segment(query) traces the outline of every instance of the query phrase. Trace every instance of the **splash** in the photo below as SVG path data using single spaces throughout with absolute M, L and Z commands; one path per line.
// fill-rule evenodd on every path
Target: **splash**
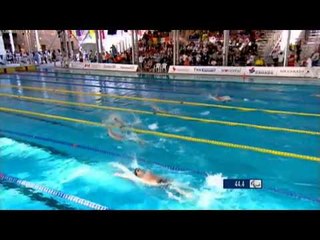
M 135 168 L 139 168 L 140 167 L 138 163 L 138 160 L 136 154 L 135 154 L 132 161 L 130 165 L 130 167 L 134 169 Z
M 151 130 L 156 130 L 160 127 L 158 127 L 158 123 L 155 123 L 148 125 L 148 128 Z
M 200 115 L 205 116 L 210 114 L 210 111 L 203 111 L 205 112 L 201 112 Z

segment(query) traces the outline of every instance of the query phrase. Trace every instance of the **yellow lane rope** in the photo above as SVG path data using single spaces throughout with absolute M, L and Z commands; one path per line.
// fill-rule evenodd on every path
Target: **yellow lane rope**
M 224 147 L 233 148 L 262 153 L 274 155 L 283 157 L 300 159 L 320 162 L 320 157 L 311 156 L 279 151 L 275 150 L 257 147 L 232 143 L 213 140 L 198 138 L 191 137 L 180 135 L 173 134 L 154 131 L 140 129 L 134 128 L 126 128 L 130 131 L 141 134 L 145 134 L 175 139 L 178 139 L 191 142 L 204 143 L 212 145 L 220 146 Z M 5 112 L 9 112 L 16 113 L 24 115 L 31 115 L 45 118 L 62 120 L 77 123 L 100 127 L 106 127 L 101 123 L 77 119 L 55 115 L 46 114 L 35 112 L 16 109 L 0 107 L 0 111 Z
M 22 99 L 32 101 L 40 102 L 44 102 L 61 105 L 68 105 L 85 107 L 101 109 L 108 110 L 121 111 L 135 113 L 140 114 L 155 115 L 163 117 L 175 118 L 183 120 L 201 122 L 201 123 L 218 124 L 236 127 L 237 126 L 243 127 L 254 128 L 263 130 L 276 131 L 296 133 L 301 134 L 316 135 L 320 136 L 320 132 L 314 131 L 303 130 L 277 127 L 261 125 L 249 124 L 245 123 L 233 122 L 216 120 L 200 118 L 193 117 L 180 115 L 176 114 L 165 113 L 161 112 L 155 113 L 151 111 L 148 111 L 133 109 L 116 107 L 104 106 L 76 102 L 72 102 L 53 99 L 48 99 L 31 97 L 0 93 L 0 97 L 5 97 Z
M 152 102 L 172 104 L 180 104 L 188 106 L 206 107 L 227 109 L 243 111 L 248 112 L 252 112 L 256 111 L 271 114 L 281 114 L 301 116 L 314 117 L 320 117 L 320 113 L 311 113 L 299 112 L 285 111 L 268 109 L 252 108 L 232 106 L 213 104 L 197 102 L 180 101 L 174 100 L 163 99 L 151 98 L 138 97 L 128 96 L 122 96 L 114 94 L 89 93 L 78 91 L 74 91 L 66 90 L 59 88 L 54 89 L 48 88 L 31 87 L 23 86 L 8 85 L 0 84 L 0 88 L 20 88 L 28 90 L 40 91 L 51 92 L 66 94 L 82 95 L 93 96 L 105 97 L 110 98 L 115 98 L 131 100 L 139 101 Z

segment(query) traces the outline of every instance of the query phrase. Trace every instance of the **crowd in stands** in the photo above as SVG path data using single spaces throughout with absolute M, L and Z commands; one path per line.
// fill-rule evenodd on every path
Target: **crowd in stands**
M 110 49 L 110 52 L 106 51 L 103 51 L 100 55 L 100 61 L 103 63 L 131 64 L 132 62 L 132 50 L 131 48 L 121 53 L 120 54 L 114 45 L 112 45 Z M 74 59 L 75 61 L 86 62 L 94 62 L 92 63 L 98 62 L 98 55 L 97 51 L 93 52 L 91 49 L 89 52 L 80 51 L 76 54 L 74 55 Z
M 61 61 L 62 55 L 62 54 L 59 48 L 58 50 L 54 50 L 50 51 L 51 50 L 41 51 L 37 51 L 30 53 L 25 51 L 17 52 L 12 53 L 11 51 L 7 50 L 5 56 L 1 55 L 0 58 L 0 64 L 4 65 L 5 64 L 35 64 L 37 65 L 50 63 L 54 62 Z
M 302 40 L 299 40 L 296 44 L 292 44 L 289 46 L 288 61 L 288 67 L 295 67 L 293 66 L 300 67 L 312 67 L 319 66 L 319 63 L 320 45 L 314 51 L 311 55 L 306 57 L 303 59 L 301 59 L 302 47 Z M 273 66 L 283 66 L 284 57 L 284 53 L 278 47 L 273 50 L 271 54 L 272 59 L 273 63 Z
M 169 66 L 173 64 L 173 44 L 168 32 L 162 32 L 155 30 L 153 31 L 146 31 L 138 42 L 138 56 L 137 60 L 140 70 L 146 72 L 167 71 Z M 103 63 L 115 63 L 132 64 L 132 48 L 131 48 L 121 53 L 120 54 L 114 45 L 112 45 L 110 51 L 105 51 L 100 54 L 102 64 Z M 80 52 L 76 55 L 74 60 L 82 62 L 84 61 L 93 62 L 98 62 L 98 53 L 91 50 L 87 53 Z
M 142 39 L 138 40 L 139 68 L 143 71 L 148 72 L 161 71 L 163 70 L 167 71 L 168 67 L 173 64 L 173 45 L 172 40 L 169 35 L 169 32 L 162 32 L 154 30 L 155 31 L 148 31 L 144 33 Z
M 223 66 L 223 45 L 224 40 L 223 31 L 195 30 L 184 41 L 180 39 L 179 44 L 179 55 L 177 60 L 179 65 L 192 66 Z M 266 40 L 263 31 L 253 30 L 238 30 L 236 31 L 230 31 L 229 39 L 228 60 L 228 66 L 283 66 L 284 57 L 284 52 L 278 48 L 274 49 L 267 59 L 259 55 L 258 48 L 259 43 Z M 137 62 L 141 71 L 148 72 L 166 72 L 173 63 L 173 43 L 168 32 L 155 31 L 146 31 L 138 42 L 138 57 Z M 290 50 L 288 56 L 288 66 L 317 66 L 319 63 L 319 57 L 320 49 L 312 54 L 309 58 L 301 59 L 301 40 L 297 44 L 290 46 Z M 115 63 L 132 64 L 132 48 L 120 53 L 113 44 L 110 51 L 103 51 L 99 57 L 102 63 Z M 91 50 L 87 53 L 80 52 L 74 56 L 74 60 L 81 61 L 98 62 L 98 54 Z M 41 57 L 44 59 L 51 59 L 48 57 Z
M 179 59 L 179 65 L 192 66 L 200 65 L 203 66 L 222 66 L 223 62 L 223 31 L 212 31 L 206 30 L 202 31 L 198 30 L 190 34 L 187 44 L 180 44 Z M 243 30 L 230 33 L 229 40 L 228 62 L 228 66 L 251 66 L 256 64 L 265 64 L 260 62 L 258 54 L 258 47 L 257 42 L 261 40 L 263 36 L 263 32 Z

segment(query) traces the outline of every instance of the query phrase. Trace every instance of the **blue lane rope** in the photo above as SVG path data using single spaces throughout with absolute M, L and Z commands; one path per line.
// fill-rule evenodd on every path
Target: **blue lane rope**
M 136 88 L 116 87 L 99 85 L 86 84 L 72 83 L 65 82 L 45 81 L 34 80 L 24 79 L 16 79 L 4 78 L 0 78 L 0 80 L 11 80 L 27 82 L 49 83 L 52 84 L 64 85 L 79 86 L 101 88 L 113 89 L 126 90 L 140 91 L 151 92 L 164 93 L 175 94 L 188 95 L 195 96 L 199 96 L 199 93 L 179 92 L 166 91 L 151 89 L 140 89 Z
M 3 181 L 11 183 L 28 188 L 31 188 L 60 198 L 65 199 L 72 202 L 97 210 L 110 210 L 108 207 L 98 204 L 76 196 L 64 193 L 60 191 L 49 188 L 44 186 L 11 176 L 6 175 L 0 172 L 0 180 Z
M 131 156 L 124 154 L 117 153 L 88 146 L 79 144 L 74 144 L 69 142 L 33 135 L 28 134 L 14 131 L 0 129 L 0 133 L 7 133 L 20 136 L 51 142 L 71 147 L 75 147 L 96 152 L 102 153 L 104 154 L 129 160 L 134 160 L 135 158 Z M 214 174 L 215 173 L 191 169 L 172 166 L 158 162 L 146 160 L 142 158 L 139 158 L 138 161 L 159 166 L 166 169 L 179 172 L 188 172 L 192 173 L 206 177 L 210 174 Z M 317 203 L 320 203 L 320 198 L 313 198 L 289 191 L 275 188 L 271 187 L 264 187 L 263 190 L 280 194 L 284 195 L 288 197 L 295 198 L 301 200 L 305 200 Z

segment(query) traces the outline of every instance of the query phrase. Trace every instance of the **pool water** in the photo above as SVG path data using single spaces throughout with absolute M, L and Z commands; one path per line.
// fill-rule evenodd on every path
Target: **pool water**
M 318 161 L 293 158 L 210 144 L 189 141 L 152 134 L 132 134 L 146 142 L 142 145 L 132 141 L 119 142 L 109 137 L 105 128 L 40 116 L 7 112 L 0 110 L 0 172 L 4 174 L 32 182 L 89 200 L 116 210 L 187 209 L 320 209 L 320 165 Z M 0 76 L 0 107 L 34 112 L 102 123 L 112 114 L 116 114 L 126 122 L 137 128 L 151 131 L 251 146 L 316 157 L 319 158 L 320 133 L 319 115 L 310 116 L 286 114 L 269 113 L 261 111 L 246 111 L 238 108 L 268 109 L 295 112 L 320 114 L 320 98 L 315 96 L 320 93 L 320 85 L 293 85 L 242 83 L 215 81 L 186 81 L 148 77 L 100 76 L 89 74 L 79 74 L 60 71 L 52 72 L 21 73 Z M 10 183 L 0 182 L 0 209 L 37 209 L 41 210 L 62 209 L 89 209 L 83 206 L 28 188 L 19 187 Z M 121 167 L 131 169 L 140 167 L 180 183 L 192 190 L 193 197 L 188 199 L 162 188 L 146 186 L 114 175 Z M 313 131 L 313 134 L 268 130 L 250 127 L 209 123 L 149 114 L 134 113 L 131 109 L 151 112 L 154 106 L 172 114 L 199 118 L 293 129 Z M 222 188 L 222 180 L 233 178 L 257 178 L 263 180 L 264 190 L 227 190 Z M 66 105 L 13 97 L 19 96 L 66 101 L 129 109 L 128 111 L 120 111 L 76 105 Z M 224 107 L 188 106 L 184 104 L 149 102 L 149 98 L 156 99 L 215 104 Z M 230 95 L 233 101 L 226 103 L 214 102 L 209 95 Z M 85 93 L 93 93 L 93 95 L 55 92 L 49 90 L 54 88 Z M 139 98 L 112 98 L 109 94 Z M 235 106 L 237 109 L 228 109 L 223 106 Z

